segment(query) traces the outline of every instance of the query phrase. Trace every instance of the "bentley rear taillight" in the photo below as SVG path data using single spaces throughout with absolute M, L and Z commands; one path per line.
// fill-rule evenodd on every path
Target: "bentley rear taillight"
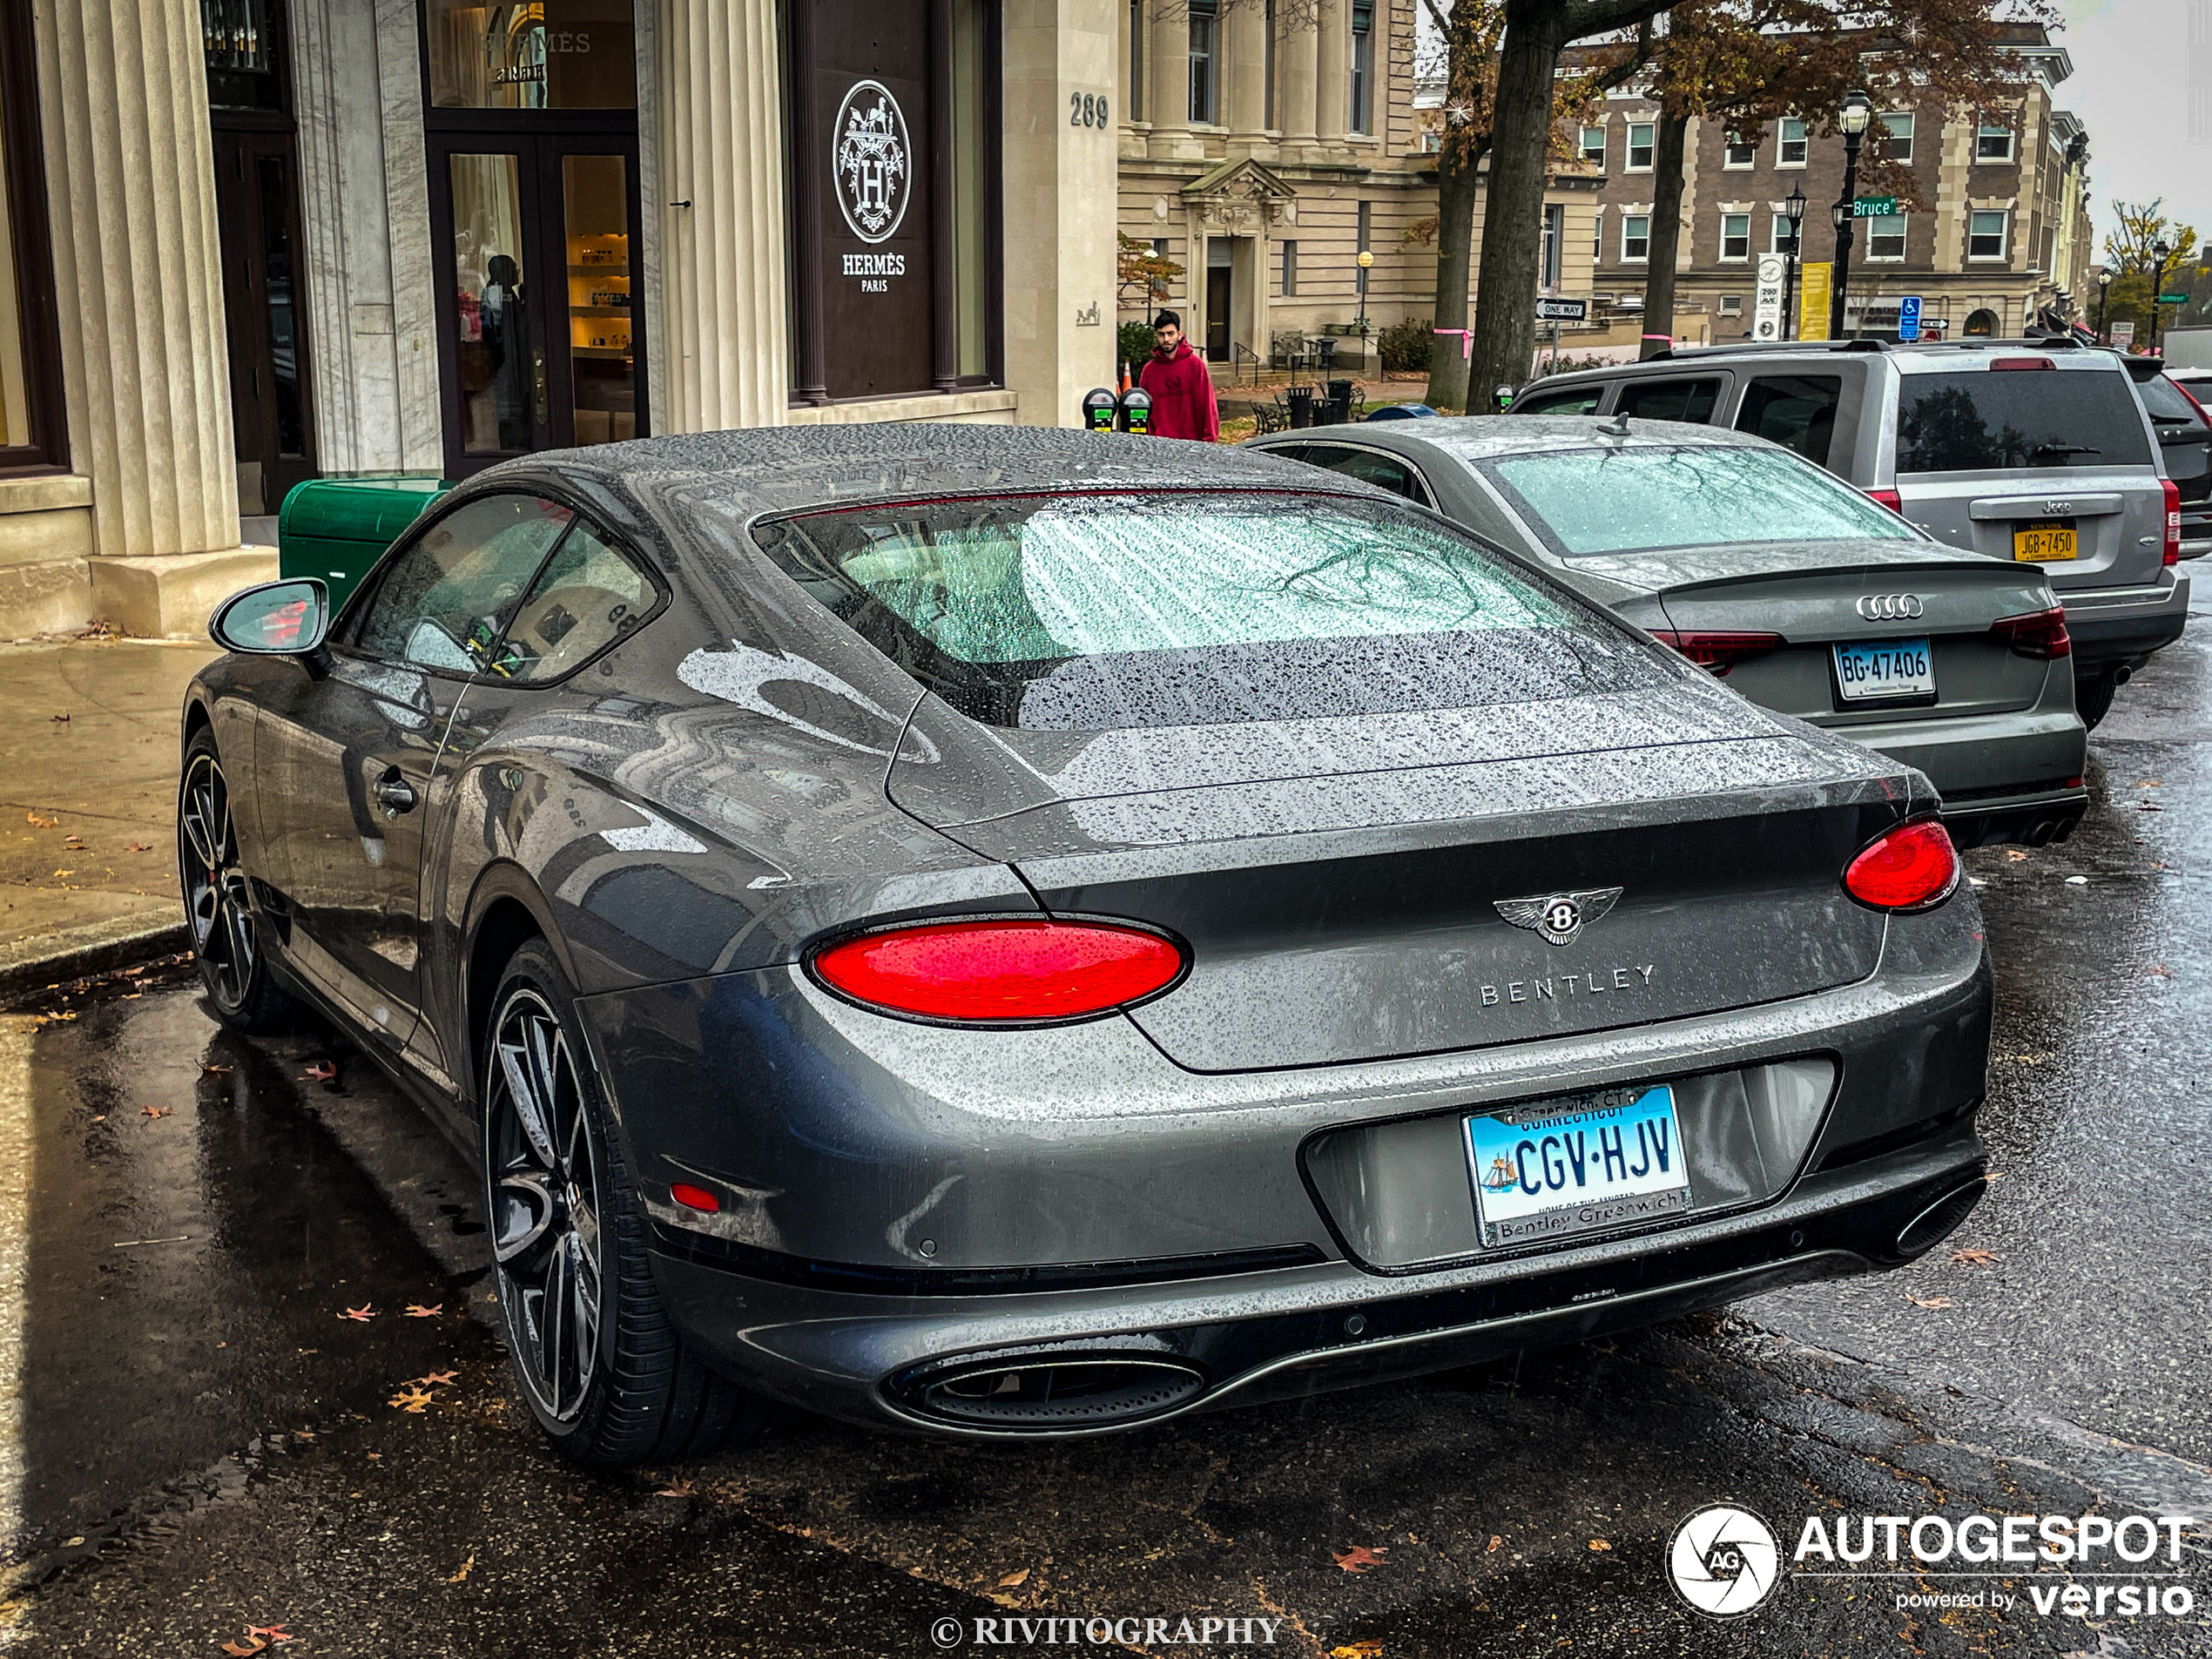
M 1782 636 L 1768 632 L 1654 630 L 1652 637 L 1717 677 L 1724 677 L 1738 663 L 1779 650 L 1785 643 Z
M 828 988 L 871 1009 L 907 1017 L 961 1024 L 1032 1025 L 1090 1017 L 1143 1000 L 1170 987 L 1181 976 L 1188 959 L 1177 941 L 1140 926 L 1103 921 L 1001 918 L 949 921 L 891 928 L 839 942 L 815 954 L 810 964 L 815 977 Z
M 1850 863 L 1844 875 L 1844 886 L 1852 898 L 1873 908 L 1898 912 L 1924 911 L 1942 904 L 1953 894 L 1960 880 L 1961 867 L 1953 844 L 1939 820 L 1931 818 L 1912 820 L 1891 829 L 1865 847 Z
M 2013 652 L 2025 657 L 2049 660 L 2071 657 L 2072 644 L 2062 607 L 2055 606 L 2045 610 L 2002 618 L 1993 624 L 1991 631 L 2003 638 Z

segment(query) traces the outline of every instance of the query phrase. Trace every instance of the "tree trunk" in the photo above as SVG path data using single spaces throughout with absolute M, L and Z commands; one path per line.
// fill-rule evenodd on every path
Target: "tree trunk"
M 1474 214 L 1478 193 L 1481 151 L 1471 145 L 1449 145 L 1439 165 L 1438 263 L 1433 327 L 1440 330 L 1463 330 L 1467 327 Z M 1433 407 L 1459 410 L 1467 408 L 1467 363 L 1464 340 L 1455 333 L 1432 335 L 1431 366 L 1426 401 Z
M 1534 338 L 1534 301 L 1539 287 L 1542 209 L 1547 177 L 1555 71 L 1568 32 L 1563 0 L 1509 0 L 1496 99 L 1469 381 L 1469 409 L 1489 409 L 1491 391 L 1499 384 L 1518 388 L 1531 378 Z
M 1670 347 L 1676 306 L 1676 285 L 1688 118 L 1687 112 L 1662 111 L 1656 139 L 1653 207 L 1648 252 L 1648 270 L 1640 358 L 1649 358 Z

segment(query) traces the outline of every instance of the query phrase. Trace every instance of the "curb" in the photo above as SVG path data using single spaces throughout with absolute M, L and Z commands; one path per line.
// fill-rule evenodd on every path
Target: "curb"
M 150 925 L 145 917 L 130 917 L 105 925 L 71 930 L 24 943 L 42 954 L 14 960 L 0 959 L 0 1005 L 11 1003 L 53 985 L 101 974 L 189 949 L 189 933 L 184 921 Z

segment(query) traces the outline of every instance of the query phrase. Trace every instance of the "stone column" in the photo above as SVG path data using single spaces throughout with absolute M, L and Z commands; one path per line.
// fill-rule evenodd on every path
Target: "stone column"
M 1128 15 L 1121 0 L 1005 0 L 1002 12 L 1004 346 L 1008 385 L 1019 396 L 1018 418 L 1024 425 L 1080 425 L 1080 399 L 1089 388 L 1112 384 L 1115 374 L 1116 148 L 1111 132 L 1069 125 L 1068 93 L 1109 84 L 1114 68 L 1116 25 Z
M 60 341 L 72 469 L 91 479 L 95 555 L 91 571 L 94 612 L 135 633 L 196 632 L 216 600 L 273 566 L 271 557 L 239 552 L 236 465 L 205 65 L 196 11 L 179 4 L 116 5 L 110 0 L 49 0 L 39 20 L 38 54 Z
M 1349 13 L 1345 0 L 1318 0 L 1317 129 L 1319 144 L 1335 159 L 1347 156 L 1345 142 L 1349 110 Z
M 1284 74 L 1283 106 L 1279 112 L 1285 160 L 1310 160 L 1318 141 L 1318 108 L 1317 98 L 1319 35 L 1316 24 L 1293 13 L 1288 22 L 1283 46 L 1286 55 Z
M 1264 5 L 1254 3 L 1225 10 L 1221 21 L 1227 25 L 1227 153 L 1231 157 L 1248 156 L 1269 148 L 1265 130 L 1268 17 Z
M 660 202 L 647 201 L 644 211 L 664 214 L 661 257 L 665 297 L 668 430 L 684 432 L 785 424 L 789 398 L 779 37 L 773 0 L 669 0 L 657 10 L 655 31 L 661 95 L 658 122 Z
M 1204 142 L 1190 127 L 1189 16 L 1184 0 L 1146 0 L 1150 8 L 1150 49 L 1145 84 L 1145 109 L 1152 125 L 1148 153 L 1156 158 L 1204 158 Z

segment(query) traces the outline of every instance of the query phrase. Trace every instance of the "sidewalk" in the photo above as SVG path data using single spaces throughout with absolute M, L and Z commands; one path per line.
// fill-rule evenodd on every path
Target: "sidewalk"
M 199 666 L 216 654 L 212 645 L 117 639 L 0 648 L 0 707 L 7 722 L 0 750 L 0 989 L 20 989 L 50 958 L 71 961 L 140 939 L 146 952 L 183 948 L 174 837 L 179 717 L 185 686 Z M 105 965 L 90 960 L 83 966 L 57 966 L 56 977 Z

